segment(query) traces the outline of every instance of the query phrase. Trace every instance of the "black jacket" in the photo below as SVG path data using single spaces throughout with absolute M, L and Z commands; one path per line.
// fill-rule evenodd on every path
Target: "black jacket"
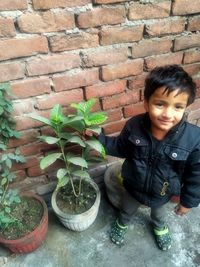
M 198 206 L 200 202 L 200 128 L 183 120 L 179 124 L 172 128 L 162 141 L 156 141 L 152 136 L 150 132 L 150 122 L 148 113 L 141 114 L 128 120 L 120 135 L 116 137 L 109 137 L 101 134 L 99 139 L 105 147 L 107 154 L 118 157 L 125 158 L 122 168 L 122 175 L 124 179 L 124 186 L 128 192 L 132 195 L 141 203 L 151 207 L 159 206 L 169 201 L 171 195 L 181 195 L 181 204 L 186 207 L 190 208 Z

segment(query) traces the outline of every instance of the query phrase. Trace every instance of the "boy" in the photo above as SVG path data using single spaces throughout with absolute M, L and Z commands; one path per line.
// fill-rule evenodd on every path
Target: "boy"
M 110 237 L 113 242 L 119 245 L 123 243 L 125 234 L 128 228 L 128 224 L 131 218 L 135 213 L 140 205 L 143 204 L 151 208 L 151 217 L 153 225 L 153 231 L 158 247 L 162 250 L 168 250 L 171 246 L 171 239 L 169 231 L 165 221 L 164 205 L 169 201 L 171 196 L 180 194 L 180 202 L 175 208 L 176 214 L 181 216 L 189 212 L 191 208 L 199 206 L 200 200 L 200 128 L 187 122 L 184 115 L 187 106 L 193 102 L 195 97 L 196 87 L 190 76 L 180 67 L 176 65 L 171 65 L 155 68 L 147 77 L 145 82 L 144 99 L 144 106 L 147 113 L 138 115 L 128 120 L 120 135 L 116 137 L 109 137 L 102 134 L 98 138 L 105 147 L 107 154 L 118 157 L 125 158 L 122 168 L 123 185 L 126 190 L 123 199 L 122 209 L 120 211 L 119 216 L 113 225 L 111 230 Z

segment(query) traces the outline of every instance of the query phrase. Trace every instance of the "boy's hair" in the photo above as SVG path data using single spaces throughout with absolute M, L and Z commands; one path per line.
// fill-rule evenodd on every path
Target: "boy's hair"
M 144 97 L 146 101 L 148 101 L 153 93 L 159 88 L 164 86 L 166 88 L 165 91 L 168 95 L 169 94 L 173 91 L 178 89 L 179 90 L 178 94 L 183 93 L 188 93 L 189 96 L 187 105 L 190 105 L 194 101 L 196 93 L 196 85 L 192 79 L 186 71 L 181 67 L 177 65 L 167 65 L 163 67 L 157 67 L 150 72 L 145 81 Z

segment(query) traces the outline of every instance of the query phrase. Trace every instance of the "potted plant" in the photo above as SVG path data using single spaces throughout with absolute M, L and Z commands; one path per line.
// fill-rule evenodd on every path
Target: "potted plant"
M 95 103 L 95 99 L 91 99 L 85 102 L 74 103 L 70 106 L 76 110 L 76 114 L 63 115 L 61 106 L 58 104 L 52 108 L 49 119 L 36 115 L 32 115 L 31 117 L 50 127 L 53 131 L 53 135 L 49 136 L 41 136 L 40 139 L 49 144 L 57 145 L 58 151 L 57 151 L 46 156 L 40 161 L 40 166 L 43 170 L 48 167 L 58 160 L 62 162 L 63 166 L 57 170 L 57 186 L 52 195 L 51 203 L 54 211 L 64 225 L 68 228 L 75 231 L 81 231 L 87 229 L 94 221 L 97 215 L 100 202 L 100 192 L 98 187 L 94 181 L 90 178 L 88 162 L 96 156 L 91 154 L 91 150 L 98 152 L 98 156 L 105 157 L 105 152 L 104 148 L 98 140 L 94 136 L 86 139 L 84 135 L 85 131 L 89 129 L 99 134 L 101 130 L 99 126 L 102 123 L 106 121 L 107 117 L 103 112 L 90 112 Z M 75 154 L 69 151 L 69 144 L 73 144 L 78 145 L 79 153 Z
M 15 122 L 12 117 L 12 109 L 13 111 L 12 102 L 7 98 L 10 88 L 10 83 L 0 84 L 0 243 L 9 248 L 12 252 L 19 253 L 26 253 L 35 250 L 41 243 L 44 239 L 47 231 L 48 221 L 48 212 L 46 204 L 42 198 L 33 194 L 27 193 L 20 194 L 16 189 L 11 189 L 10 185 L 16 177 L 15 173 L 12 172 L 12 166 L 14 162 L 19 163 L 25 162 L 24 157 L 20 155 L 18 150 L 8 150 L 8 143 L 11 138 L 19 138 L 19 133 L 15 129 Z

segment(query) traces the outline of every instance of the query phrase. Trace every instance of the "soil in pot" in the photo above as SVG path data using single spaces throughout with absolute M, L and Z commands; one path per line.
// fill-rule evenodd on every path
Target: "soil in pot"
M 82 180 L 82 184 L 81 189 L 82 187 L 81 194 L 77 197 L 75 196 L 72 189 L 71 184 L 69 183 L 64 187 L 60 189 L 58 193 L 56 198 L 57 206 L 58 206 L 60 210 L 69 214 L 80 214 L 91 208 L 94 203 L 96 199 L 96 194 L 95 190 L 92 185 L 91 185 L 86 181 Z M 75 191 L 78 192 L 79 184 L 79 180 L 75 180 L 74 183 Z
M 14 204 L 11 208 L 11 215 L 19 221 L 8 226 L 6 229 L 2 230 L 0 228 L 0 235 L 4 238 L 8 240 L 14 240 L 22 237 L 27 234 L 31 232 L 37 227 L 40 222 L 43 215 L 43 207 L 40 202 L 36 199 L 32 198 L 30 198 L 23 196 L 25 197 L 21 197 L 21 202 L 17 204 Z

